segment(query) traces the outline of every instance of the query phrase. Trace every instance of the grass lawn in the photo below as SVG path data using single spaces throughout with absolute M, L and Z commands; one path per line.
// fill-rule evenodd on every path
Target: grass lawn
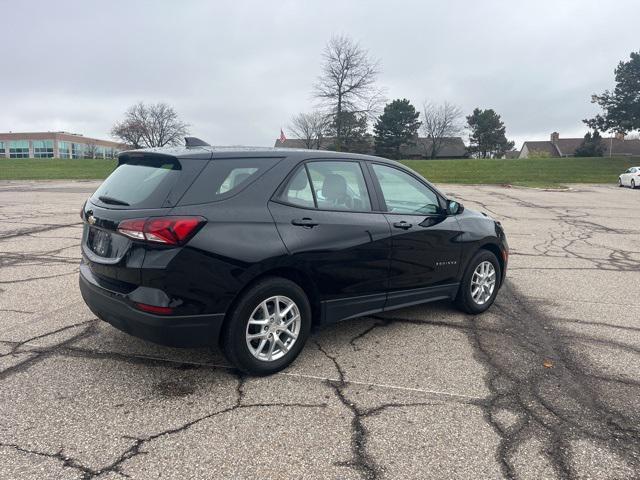
M 631 166 L 640 165 L 640 158 L 619 158 L 597 157 L 595 158 L 552 158 L 530 159 L 504 159 L 408 160 L 401 162 L 417 171 L 434 183 L 491 184 L 508 184 L 535 187 L 556 187 L 571 183 L 616 183 L 619 175 Z
M 640 164 L 640 159 L 602 158 L 561 158 L 496 160 L 492 159 L 432 160 L 407 160 L 402 162 L 435 183 L 506 184 L 540 187 L 555 187 L 571 183 L 616 183 L 618 175 L 631 166 Z M 0 158 L 0 180 L 55 179 L 103 179 L 115 168 L 116 160 L 42 159 L 12 159 Z
M 0 180 L 55 179 L 104 179 L 111 173 L 117 164 L 117 160 L 89 159 L 16 159 L 0 158 Z

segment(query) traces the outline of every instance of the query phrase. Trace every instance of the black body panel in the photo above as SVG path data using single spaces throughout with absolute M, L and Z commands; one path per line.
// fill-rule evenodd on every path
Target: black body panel
M 414 297 L 417 301 L 425 296 L 419 291 L 426 286 L 433 287 L 438 287 L 457 283 L 461 248 L 458 238 L 460 234 L 459 226 L 456 217 L 443 215 L 421 216 L 398 214 L 387 214 L 387 218 L 392 228 L 393 235 L 392 240 L 391 268 L 389 279 L 389 293 L 407 290 L 415 291 Z M 394 299 L 390 298 L 389 302 L 390 306 L 405 299 L 406 295 L 398 295 Z M 405 226 L 400 228 L 392 226 L 403 221 Z
M 271 202 L 269 207 L 281 237 L 291 258 L 289 260 L 313 279 L 317 286 L 322 302 L 330 302 L 333 308 L 323 310 L 322 322 L 352 317 L 360 307 L 365 311 L 380 311 L 385 305 L 388 286 L 389 258 L 390 248 L 390 228 L 383 214 L 377 213 L 343 212 L 312 210 Z M 308 219 L 317 225 L 311 227 L 293 224 L 299 219 Z M 357 308 L 358 301 L 354 297 L 366 296 L 361 300 L 362 306 Z
M 217 341 L 224 318 L 224 314 L 216 314 L 169 317 L 142 312 L 131 307 L 127 296 L 108 290 L 105 284 L 98 281 L 88 268 L 84 264 L 81 268 L 79 282 L 81 294 L 85 302 L 95 315 L 122 331 L 140 338 L 164 345 L 178 347 L 198 347 L 212 345 Z

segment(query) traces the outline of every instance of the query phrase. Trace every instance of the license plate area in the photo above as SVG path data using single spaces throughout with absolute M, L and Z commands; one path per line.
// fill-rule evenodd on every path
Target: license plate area
M 110 232 L 91 227 L 88 232 L 87 245 L 92 252 L 97 255 L 104 258 L 114 258 L 116 255 L 113 246 L 112 234 Z

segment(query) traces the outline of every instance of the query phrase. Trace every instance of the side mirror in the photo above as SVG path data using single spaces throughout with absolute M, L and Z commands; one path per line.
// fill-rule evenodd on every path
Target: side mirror
M 447 203 L 447 214 L 452 215 L 456 215 L 462 213 L 464 210 L 464 206 L 460 203 L 456 201 L 450 199 Z

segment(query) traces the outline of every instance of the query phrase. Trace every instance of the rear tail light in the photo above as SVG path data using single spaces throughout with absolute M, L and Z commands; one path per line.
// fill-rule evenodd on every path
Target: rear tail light
M 195 216 L 181 217 L 155 217 L 125 220 L 119 223 L 117 230 L 120 234 L 136 240 L 140 240 L 167 245 L 180 245 L 185 243 L 207 222 L 203 217 Z

